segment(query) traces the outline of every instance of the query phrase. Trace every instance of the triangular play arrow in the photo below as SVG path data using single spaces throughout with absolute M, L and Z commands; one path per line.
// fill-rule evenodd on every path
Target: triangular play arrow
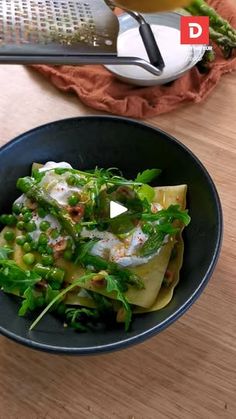
M 112 219 L 128 211 L 128 209 L 124 206 L 114 201 L 111 201 L 110 204 L 110 218 Z

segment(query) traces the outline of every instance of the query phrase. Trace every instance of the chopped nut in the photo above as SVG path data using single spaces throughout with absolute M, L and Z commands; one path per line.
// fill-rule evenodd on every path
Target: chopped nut
M 63 238 L 55 244 L 53 246 L 53 250 L 55 259 L 57 259 L 61 256 L 62 252 L 66 249 L 67 245 L 67 242 L 65 238 Z
M 75 206 L 67 206 L 66 208 L 68 212 L 73 220 L 73 221 L 78 222 L 80 221 L 84 214 L 84 206 L 83 204 L 79 204 Z

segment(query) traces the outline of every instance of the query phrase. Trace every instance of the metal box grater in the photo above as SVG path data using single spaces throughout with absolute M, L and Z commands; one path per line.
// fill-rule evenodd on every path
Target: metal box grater
M 0 63 L 29 64 L 43 63 L 48 64 L 69 64 L 73 65 L 98 63 L 103 64 L 132 64 L 141 66 L 155 75 L 159 75 L 161 71 L 146 61 L 136 57 L 117 57 L 117 39 L 119 31 L 119 23 L 117 18 L 103 0 L 38 0 L 0 0 Z

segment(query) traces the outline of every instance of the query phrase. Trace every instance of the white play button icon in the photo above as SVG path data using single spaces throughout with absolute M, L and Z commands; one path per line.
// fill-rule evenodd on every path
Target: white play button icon
M 111 201 L 110 204 L 110 218 L 112 219 L 128 211 L 128 209 L 124 206 L 114 201 Z

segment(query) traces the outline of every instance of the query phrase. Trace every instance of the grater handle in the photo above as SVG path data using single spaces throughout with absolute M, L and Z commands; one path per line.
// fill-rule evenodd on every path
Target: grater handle
M 140 34 L 142 38 L 147 53 L 151 64 L 156 67 L 160 69 L 162 71 L 165 66 L 165 64 L 156 41 L 152 30 L 149 24 L 145 21 L 140 24 L 139 29 Z
M 75 65 L 98 64 L 102 64 L 107 65 L 111 64 L 118 65 L 136 65 L 144 69 L 148 72 L 156 76 L 161 76 L 162 71 L 157 68 L 145 60 L 141 59 L 137 57 L 117 57 L 117 55 L 97 55 L 93 54 L 89 55 L 36 55 L 6 55 L 0 54 L 0 64 L 9 64 L 32 65 L 40 64 L 57 65 Z

